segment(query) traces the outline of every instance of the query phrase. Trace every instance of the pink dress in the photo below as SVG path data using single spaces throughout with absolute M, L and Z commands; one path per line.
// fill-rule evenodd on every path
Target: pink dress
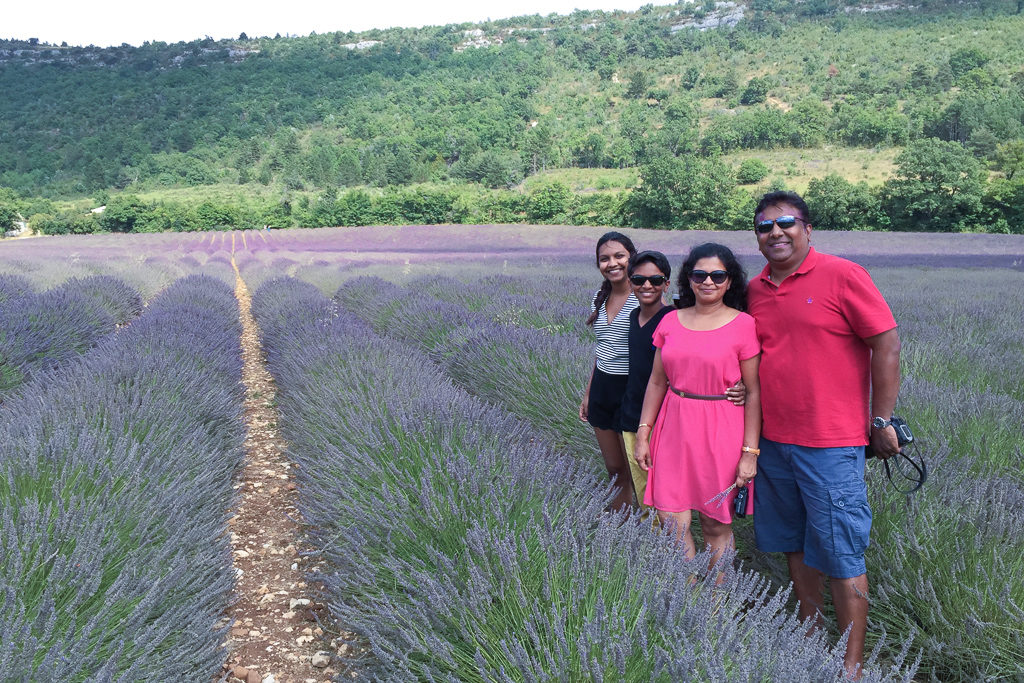
M 722 502 L 707 502 L 734 483 L 743 444 L 744 424 L 744 408 L 725 400 L 705 400 L 684 398 L 668 390 L 652 430 L 651 443 L 652 465 L 649 471 L 644 503 L 667 512 L 697 511 L 721 522 L 731 523 L 734 491 Z M 678 315 L 670 313 L 664 317 L 654 333 L 653 344 L 661 350 L 662 362 L 670 387 L 694 394 L 721 395 L 741 378 L 740 361 L 755 357 L 760 351 L 753 317 L 744 313 L 717 329 L 705 331 L 690 330 L 679 322 Z M 747 514 L 753 512 L 753 495 L 748 499 Z

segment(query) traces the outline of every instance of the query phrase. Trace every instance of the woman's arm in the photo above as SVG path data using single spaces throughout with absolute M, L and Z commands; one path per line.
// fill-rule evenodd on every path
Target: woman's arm
M 593 377 L 596 366 L 596 359 L 594 365 L 590 374 L 588 380 L 579 409 L 579 419 L 584 422 L 587 422 L 588 418 L 589 399 L 589 395 Z
M 746 402 L 744 406 L 744 430 L 743 447 L 751 450 L 741 452 L 741 457 L 737 468 L 736 487 L 744 486 L 755 477 L 757 470 L 757 461 L 762 420 L 760 398 L 759 375 L 758 376 L 760 354 L 749 359 L 740 362 L 740 369 L 743 382 L 746 386 Z
M 651 464 L 649 441 L 651 431 L 665 397 L 668 387 L 668 381 L 662 362 L 661 349 L 657 349 L 655 353 L 652 370 L 645 394 L 640 419 L 640 425 L 637 430 L 636 446 L 634 452 L 634 458 L 643 470 L 648 470 Z

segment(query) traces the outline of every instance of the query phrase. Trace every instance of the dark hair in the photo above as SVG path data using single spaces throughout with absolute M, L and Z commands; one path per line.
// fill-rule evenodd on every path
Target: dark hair
M 668 259 L 662 252 L 651 250 L 646 250 L 635 254 L 630 258 L 627 270 L 628 275 L 632 276 L 636 268 L 643 263 L 652 263 L 656 267 L 664 274 L 666 278 L 670 278 L 671 274 L 671 268 Z
M 631 258 L 637 253 L 636 249 L 631 239 L 625 235 L 616 231 L 608 231 L 599 238 L 595 251 L 595 261 L 599 261 L 599 253 L 602 246 L 608 242 L 617 242 L 623 245 L 630 254 Z M 593 325 L 598 316 L 599 310 L 609 297 L 611 292 L 611 283 L 606 279 L 604 279 L 600 288 L 593 301 L 594 310 L 586 320 L 586 325 Z
M 800 218 L 806 223 L 812 223 L 808 206 L 802 197 L 797 193 L 790 191 L 777 190 L 765 194 L 759 201 L 754 213 L 754 220 L 764 210 L 770 206 L 786 203 L 796 208 L 801 214 Z
M 694 306 L 696 302 L 695 295 L 690 286 L 690 276 L 694 270 L 695 263 L 704 258 L 716 257 L 721 260 L 730 279 L 730 286 L 723 299 L 725 305 L 740 311 L 746 311 L 746 273 L 732 251 L 726 246 L 716 243 L 705 243 L 692 248 L 681 267 L 678 288 L 679 296 L 675 303 L 677 308 L 683 308 Z

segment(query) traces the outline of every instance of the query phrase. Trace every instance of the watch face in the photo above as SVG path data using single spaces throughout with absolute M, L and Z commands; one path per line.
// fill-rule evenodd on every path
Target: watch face
M 875 417 L 872 423 L 874 427 L 880 429 L 888 426 L 888 421 L 883 418 L 879 417 Z

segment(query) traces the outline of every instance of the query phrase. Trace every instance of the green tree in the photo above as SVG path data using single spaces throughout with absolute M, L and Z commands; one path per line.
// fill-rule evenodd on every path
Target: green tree
M 881 211 L 879 200 L 865 183 L 853 184 L 837 174 L 830 174 L 822 178 L 811 179 L 804 197 L 810 210 L 814 229 L 837 230 L 867 230 L 876 229 L 885 225 L 887 221 Z
M 1019 139 L 1009 140 L 996 146 L 994 163 L 996 170 L 1001 171 L 1008 180 L 1012 180 L 1019 176 L 1024 177 L 1024 139 Z
M 805 98 L 798 101 L 786 115 L 791 120 L 792 126 L 791 144 L 796 147 L 817 147 L 824 144 L 831 116 L 829 108 L 817 98 Z
M 736 179 L 739 184 L 752 184 L 757 183 L 767 177 L 770 171 L 769 167 L 762 161 L 756 158 L 750 158 L 742 161 L 736 172 Z
M 690 98 L 677 96 L 669 99 L 665 107 L 664 122 L 659 134 L 662 147 L 666 149 L 672 154 L 677 156 L 684 153 L 691 153 L 696 150 L 698 137 L 697 128 L 699 111 L 697 105 Z
M 753 77 L 748 82 L 740 96 L 740 104 L 747 105 L 759 104 L 765 101 L 771 85 L 771 79 L 764 77 Z
M 882 207 L 889 218 L 893 229 L 909 231 L 959 231 L 974 228 L 980 211 L 985 172 L 978 161 L 958 143 L 925 137 L 912 143 L 895 159 L 896 169 L 894 177 L 886 181 L 882 189 Z
M 624 217 L 628 223 L 637 227 L 684 229 L 699 227 L 729 228 L 730 198 L 735 187 L 731 170 L 715 158 L 705 159 L 689 155 L 677 157 L 662 154 L 641 166 L 642 185 L 632 191 L 624 206 Z
M 948 59 L 948 63 L 954 79 L 958 79 L 972 70 L 981 68 L 989 61 L 989 57 L 980 50 L 974 47 L 963 47 L 953 52 Z
M 988 184 L 982 200 L 984 216 L 984 223 L 990 232 L 1001 232 L 1017 234 L 1024 234 L 1024 178 L 1019 177 L 1013 180 L 998 178 Z
M 629 84 L 625 94 L 626 97 L 632 99 L 647 99 L 652 83 L 649 73 L 644 69 L 636 69 L 629 75 Z
M 6 231 L 13 229 L 18 213 L 13 205 L 0 200 L 0 234 Z
M 583 141 L 575 153 L 577 164 L 582 167 L 589 168 L 599 168 L 605 166 L 605 152 L 607 145 L 605 138 L 600 134 L 595 132 L 588 135 Z
M 135 230 L 136 223 L 145 219 L 150 207 L 135 195 L 121 195 L 110 200 L 100 218 L 100 225 L 104 231 L 129 233 Z
M 552 182 L 530 192 L 527 198 L 526 207 L 526 214 L 528 219 L 533 222 L 546 222 L 564 215 L 570 210 L 573 194 L 567 186 L 559 182 Z

